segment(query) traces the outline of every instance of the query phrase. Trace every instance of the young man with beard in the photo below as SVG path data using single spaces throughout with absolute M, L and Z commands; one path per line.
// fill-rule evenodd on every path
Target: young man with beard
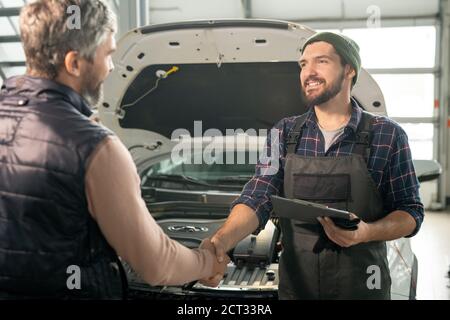
M 265 154 L 271 154 L 271 148 L 279 148 L 279 171 L 275 174 L 270 174 L 271 168 L 261 163 L 257 164 L 255 175 L 245 186 L 240 197 L 234 202 L 229 218 L 212 238 L 219 260 L 244 237 L 253 232 L 258 233 L 267 222 L 273 209 L 270 196 L 275 195 L 308 200 L 351 212 L 361 219 L 357 230 L 350 231 L 339 228 L 329 218 L 319 219 L 320 224 L 310 224 L 284 219 L 280 220 L 283 250 L 280 257 L 279 272 L 280 277 L 279 290 L 279 299 L 389 299 L 391 282 L 386 254 L 386 241 L 416 235 L 423 220 L 423 207 L 419 197 L 418 187 L 406 134 L 399 125 L 385 117 L 373 115 L 363 111 L 351 94 L 351 90 L 357 79 L 361 63 L 358 45 L 349 38 L 333 33 L 325 32 L 316 34 L 305 42 L 299 62 L 301 88 L 310 110 L 301 116 L 286 118 L 277 123 L 274 128 L 279 132 L 277 141 L 272 141 L 269 134 L 266 144 Z M 368 284 L 372 269 L 378 270 L 379 285 Z
M 144 280 L 153 285 L 177 285 L 200 279 L 206 284 L 216 286 L 225 271 L 228 259 L 218 263 L 214 253 L 214 247 L 209 240 L 203 241 L 201 249 L 191 250 L 168 238 L 150 215 L 140 194 L 140 183 L 136 168 L 126 148 L 113 133 L 90 120 L 90 105 L 96 105 L 102 93 L 102 83 L 113 68 L 111 56 L 115 49 L 115 16 L 103 2 L 98 0 L 38 0 L 25 5 L 20 14 L 20 28 L 27 66 L 27 74 L 5 80 L 0 97 L 0 298 L 49 298 L 118 299 L 124 297 L 126 282 L 118 255 L 129 264 Z M 74 5 L 80 8 L 81 29 L 69 28 L 67 10 Z

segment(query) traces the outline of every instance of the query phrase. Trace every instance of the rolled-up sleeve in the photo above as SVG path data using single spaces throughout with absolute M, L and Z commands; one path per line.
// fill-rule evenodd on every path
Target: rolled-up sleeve
M 87 169 L 85 181 L 86 193 L 90 213 L 96 221 L 109 244 L 114 248 L 119 256 L 131 265 L 134 270 L 147 282 L 152 285 L 179 285 L 195 280 L 211 276 L 214 256 L 208 251 L 196 249 L 192 250 L 169 238 L 158 225 L 149 213 L 145 203 L 141 197 L 140 186 L 140 179 L 133 161 L 128 151 L 117 137 L 108 137 L 99 145 L 91 156 Z
M 284 121 L 279 121 L 269 132 L 262 152 L 255 168 L 255 173 L 249 182 L 245 185 L 241 194 L 231 205 L 232 208 L 238 204 L 243 204 L 255 210 L 257 216 L 259 221 L 259 226 L 255 233 L 259 233 L 264 227 L 269 219 L 273 209 L 270 197 L 272 195 L 278 195 L 283 185 L 284 173 L 284 156 L 285 152 L 284 143 Z
M 397 126 L 391 155 L 387 170 L 385 172 L 385 197 L 384 201 L 387 211 L 390 212 L 397 210 L 401 210 L 410 214 L 416 220 L 416 227 L 412 234 L 406 237 L 412 237 L 419 231 L 424 218 L 424 208 L 421 202 L 419 192 L 419 183 L 416 176 L 407 136 L 403 129 Z

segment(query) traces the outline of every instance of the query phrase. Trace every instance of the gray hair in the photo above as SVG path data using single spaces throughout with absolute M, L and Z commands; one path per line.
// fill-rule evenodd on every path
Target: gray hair
M 57 76 L 59 68 L 63 65 L 66 54 L 70 51 L 77 51 L 82 58 L 93 61 L 97 47 L 105 40 L 108 32 L 116 32 L 117 27 L 116 16 L 102 0 L 39 0 L 28 4 L 22 8 L 20 16 L 20 28 L 21 38 L 26 57 L 27 71 L 51 79 Z M 72 6 L 78 6 L 80 14 L 79 28 L 75 28 L 68 22 L 74 13 L 67 9 Z

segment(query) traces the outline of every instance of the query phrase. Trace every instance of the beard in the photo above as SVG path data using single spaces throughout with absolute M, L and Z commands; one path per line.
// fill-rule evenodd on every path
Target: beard
M 345 78 L 343 69 L 339 75 L 337 79 L 332 83 L 331 83 L 330 87 L 325 87 L 324 91 L 320 94 L 314 97 L 307 97 L 305 89 L 302 85 L 302 93 L 304 100 L 308 106 L 314 106 L 323 104 L 327 102 L 333 98 L 342 90 L 342 86 Z M 306 82 L 311 80 L 314 81 L 323 81 L 322 79 L 315 77 L 310 77 L 304 81 Z
M 96 107 L 101 100 L 103 96 L 103 84 L 98 78 L 94 77 L 93 78 L 91 73 L 90 75 L 85 76 L 84 82 L 83 80 L 84 85 L 81 91 L 81 94 L 86 101 L 87 99 L 87 101 L 91 107 Z

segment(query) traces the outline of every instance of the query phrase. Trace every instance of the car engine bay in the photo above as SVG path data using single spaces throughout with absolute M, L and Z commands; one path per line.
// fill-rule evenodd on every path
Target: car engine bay
M 229 299 L 246 297 L 247 298 L 276 299 L 278 286 L 278 258 L 281 250 L 279 229 L 276 225 L 277 219 L 268 221 L 264 229 L 257 235 L 249 235 L 240 242 L 228 253 L 231 259 L 223 279 L 216 288 L 206 287 L 198 282 L 194 282 L 181 286 L 151 286 L 144 282 L 139 276 L 126 262 L 122 261 L 128 283 L 128 297 L 135 299 L 173 299 L 177 297 L 181 299 L 198 298 L 216 298 Z M 159 225 L 169 237 L 189 248 L 197 248 L 203 239 L 212 236 L 225 221 L 229 211 L 229 204 L 219 203 L 200 203 L 196 201 L 167 201 L 147 203 L 149 210 Z M 144 191 L 144 199 L 149 199 L 148 194 L 150 188 Z M 203 194 L 203 201 L 207 202 L 208 196 Z

